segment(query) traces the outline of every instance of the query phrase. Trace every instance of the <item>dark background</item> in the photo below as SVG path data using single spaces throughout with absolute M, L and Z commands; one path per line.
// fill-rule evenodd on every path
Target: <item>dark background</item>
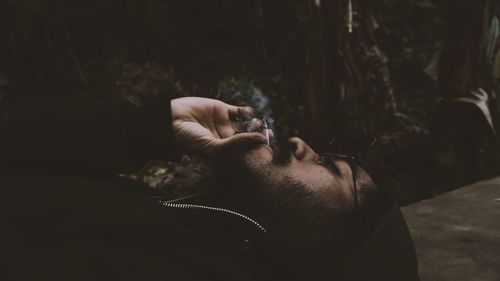
M 230 0 L 205 1 L 185 0 L 89 0 L 85 1 L 57 0 L 0 0 L 0 113 L 24 110 L 19 100 L 40 100 L 61 96 L 75 96 L 98 100 L 126 100 L 138 106 L 161 99 L 191 95 L 248 101 L 257 96 L 262 115 L 274 119 L 278 128 L 303 137 L 315 145 L 333 136 L 345 143 L 362 143 L 367 135 L 377 136 L 377 143 L 367 155 L 378 183 L 395 192 L 402 204 L 415 202 L 478 180 L 498 175 L 498 154 L 496 140 L 480 117 L 468 117 L 461 112 L 444 120 L 438 118 L 440 98 L 453 98 L 465 95 L 472 89 L 483 87 L 490 96 L 490 109 L 495 120 L 494 80 L 485 79 L 464 90 L 449 94 L 441 81 L 433 81 L 424 71 L 440 48 L 452 42 L 461 52 L 444 57 L 450 62 L 439 70 L 449 73 L 462 68 L 475 73 L 483 71 L 482 78 L 489 77 L 492 66 L 482 62 L 480 56 L 472 55 L 474 63 L 459 63 L 470 52 L 480 53 L 488 30 L 480 22 L 489 22 L 495 11 L 496 1 L 453 1 L 409 0 L 353 1 L 353 33 L 348 32 L 349 0 L 323 1 L 319 7 L 309 0 L 286 1 Z M 204 166 L 198 159 L 184 158 L 181 164 L 156 162 L 128 177 L 144 181 L 173 197 L 196 191 L 203 182 Z M 472 42 L 462 46 L 459 42 Z

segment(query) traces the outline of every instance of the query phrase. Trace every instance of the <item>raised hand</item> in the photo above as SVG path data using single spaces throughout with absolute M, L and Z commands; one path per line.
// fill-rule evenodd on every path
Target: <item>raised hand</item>
M 182 148 L 188 152 L 199 155 L 212 156 L 235 148 L 262 144 L 266 144 L 266 139 L 261 132 L 249 132 L 244 128 L 248 125 L 253 113 L 252 107 L 239 107 L 227 104 L 218 100 L 196 97 L 186 97 L 172 100 L 171 103 L 173 136 L 176 141 Z M 256 123 L 254 118 L 250 123 Z

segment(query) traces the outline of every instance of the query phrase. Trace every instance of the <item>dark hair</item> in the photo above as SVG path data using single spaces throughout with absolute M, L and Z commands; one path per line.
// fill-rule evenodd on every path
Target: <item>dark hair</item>
M 373 184 L 358 183 L 359 187 L 358 198 L 360 200 L 359 209 L 347 214 L 341 222 L 344 222 L 342 237 L 338 237 L 344 242 L 345 248 L 343 254 L 348 254 L 354 251 L 363 245 L 366 241 L 375 231 L 381 221 L 388 213 L 392 205 L 392 198 L 388 193 Z
M 335 279 L 341 272 L 340 264 L 353 252 L 360 248 L 374 232 L 383 218 L 387 215 L 392 205 L 392 198 L 382 190 L 371 184 L 359 184 L 360 190 L 358 194 L 361 203 L 359 209 L 345 212 L 341 212 L 334 208 L 318 205 L 312 192 L 308 192 L 299 182 L 288 182 L 285 192 L 290 199 L 275 205 L 274 214 L 281 222 L 278 231 L 274 246 L 282 247 L 278 252 L 282 253 L 276 266 L 282 266 L 284 270 L 290 273 L 289 280 L 324 280 Z M 303 245 L 296 245 L 297 242 L 303 242 Z M 276 229 L 270 228 L 271 234 Z M 300 203 L 295 201 L 301 197 Z
M 317 196 L 300 182 L 285 177 L 283 185 L 279 190 L 279 195 L 267 194 L 269 200 L 272 205 L 272 218 L 274 222 L 269 223 L 271 234 L 273 233 L 273 227 L 278 227 L 278 239 L 284 242 L 288 239 L 294 240 L 292 247 L 306 254 L 321 254 L 341 258 L 356 250 L 366 241 L 375 230 L 383 218 L 389 211 L 392 205 L 392 199 L 386 192 L 372 184 L 358 183 L 359 189 L 358 195 L 359 209 L 342 210 L 318 203 Z M 292 238 L 298 234 L 299 239 Z
M 387 192 L 379 187 L 372 185 L 360 184 L 360 188 L 359 195 L 361 199 L 362 203 L 360 208 L 363 215 L 365 219 L 364 223 L 368 234 L 373 233 L 378 226 L 381 220 L 386 216 L 390 209 L 393 203 L 392 196 Z

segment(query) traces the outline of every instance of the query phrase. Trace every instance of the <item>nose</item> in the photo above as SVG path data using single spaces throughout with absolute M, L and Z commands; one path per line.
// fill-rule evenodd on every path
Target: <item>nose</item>
M 291 144 L 292 148 L 292 153 L 297 160 L 305 160 L 314 159 L 317 155 L 315 151 L 301 139 L 297 137 L 294 137 L 289 139 L 289 143 Z

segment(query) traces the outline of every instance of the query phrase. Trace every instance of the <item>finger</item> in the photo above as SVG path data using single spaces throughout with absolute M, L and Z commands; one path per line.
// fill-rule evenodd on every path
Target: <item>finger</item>
M 262 144 L 266 144 L 266 139 L 264 135 L 260 133 L 241 133 L 224 139 L 220 139 L 216 140 L 215 147 L 216 152 L 220 153 L 221 152 L 231 150 L 241 150 L 246 149 L 253 146 Z
M 228 105 L 228 112 L 230 119 L 240 119 L 246 121 L 248 121 L 253 117 L 254 111 L 251 107 L 239 107 L 231 105 Z
M 233 121 L 231 122 L 232 128 L 233 129 L 235 133 L 254 132 L 263 132 L 263 124 L 262 120 L 254 118 L 252 120 L 248 121 Z
M 262 132 L 264 127 L 264 124 L 262 120 L 255 118 L 254 118 L 248 123 L 246 131 L 249 132 Z
M 234 131 L 234 133 L 232 134 L 239 133 L 243 133 L 248 132 L 247 128 L 249 123 L 249 121 L 232 121 L 231 124 L 232 128 Z

